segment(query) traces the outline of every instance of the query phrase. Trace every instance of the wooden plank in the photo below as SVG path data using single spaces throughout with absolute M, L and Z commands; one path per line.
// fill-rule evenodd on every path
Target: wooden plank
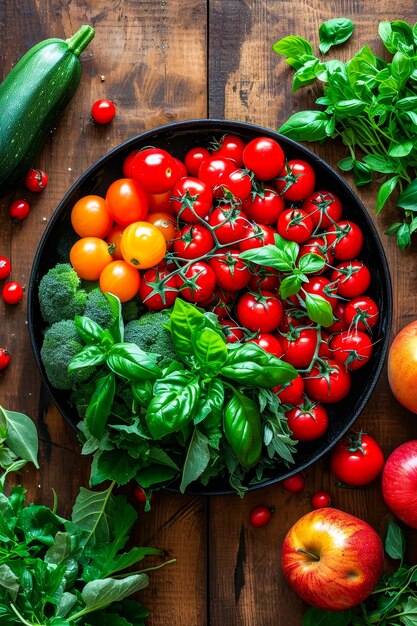
M 357 28 L 350 44 L 340 47 L 331 55 L 346 59 L 366 43 L 384 55 L 377 33 L 378 18 L 387 20 L 402 19 L 414 23 L 414 2 L 406 0 L 394 5 L 386 0 L 380 0 L 369 9 L 361 3 L 335 0 L 329 3 L 284 0 L 273 2 L 248 2 L 212 0 L 210 4 L 209 73 L 209 115 L 213 118 L 226 118 L 256 123 L 275 130 L 295 111 L 313 107 L 319 90 L 311 86 L 291 95 L 292 70 L 272 50 L 273 43 L 286 35 L 297 34 L 318 45 L 318 27 L 325 20 L 337 16 L 346 16 L 354 20 Z M 247 494 L 242 502 L 238 497 L 218 497 L 211 500 L 209 525 L 210 531 L 209 559 L 210 575 L 210 625 L 215 626 L 272 626 L 301 624 L 305 605 L 289 590 L 280 572 L 280 546 L 287 530 L 302 515 L 310 510 L 310 495 L 319 489 L 329 490 L 335 506 L 365 519 L 379 531 L 387 510 L 383 502 L 379 480 L 363 489 L 342 489 L 337 487 L 328 467 L 328 458 L 308 469 L 305 493 L 298 496 L 288 494 L 278 485 Z M 392 398 L 385 370 L 376 389 L 357 425 L 380 441 L 386 455 L 402 442 L 417 437 L 417 422 Z M 394 332 L 416 317 L 417 297 L 414 284 L 417 267 L 416 257 L 412 252 L 400 253 L 391 239 L 381 234 L 392 272 L 394 300 Z M 378 218 L 373 215 L 375 188 L 361 188 L 358 193 L 372 215 L 380 233 L 395 219 L 395 209 L 385 210 Z M 251 508 L 258 504 L 274 506 L 276 511 L 269 526 L 259 529 L 250 528 L 248 518 Z M 343 146 L 328 145 L 307 145 L 333 166 L 344 156 Z M 416 533 L 409 532 L 410 552 L 415 553 Z M 353 185 L 352 179 L 347 175 L 348 182 Z
M 179 120 L 206 116 L 206 0 L 190 0 L 184 12 L 182 0 L 150 0 L 138 2 L 97 0 L 78 3 L 50 0 L 21 0 L 0 4 L 0 70 L 4 75 L 24 52 L 39 40 L 54 36 L 67 38 L 84 22 L 96 28 L 96 36 L 82 56 L 83 76 L 78 91 L 37 160 L 37 166 L 48 172 L 50 180 L 48 188 L 38 197 L 25 192 L 32 205 L 32 212 L 24 224 L 12 225 L 8 216 L 8 199 L 2 200 L 0 210 L 0 254 L 11 257 L 13 265 L 12 278 L 27 284 L 35 251 L 47 223 L 62 196 L 88 166 L 114 146 L 146 129 Z M 10 409 L 24 411 L 37 421 L 41 440 L 41 472 L 25 469 L 22 478 L 31 498 L 52 504 L 52 487 L 58 492 L 60 513 L 69 514 L 79 486 L 88 484 L 90 459 L 81 457 L 75 433 L 63 420 L 53 405 L 43 402 L 39 411 L 40 380 L 31 351 L 26 325 L 26 298 L 18 307 L 10 308 L 0 303 L 0 344 L 7 344 L 14 355 L 9 370 L 0 376 L 0 403 Z M 142 597 L 150 609 L 149 626 L 161 624 L 205 626 L 206 620 L 206 553 L 205 548 L 206 500 L 192 497 L 180 498 L 168 494 L 160 499 L 152 514 L 140 516 L 141 525 L 132 540 L 140 544 L 155 545 L 177 558 L 177 563 L 151 575 L 151 585 Z M 93 124 L 90 118 L 90 106 L 97 98 L 108 98 L 115 101 L 118 115 L 110 126 L 101 127 Z

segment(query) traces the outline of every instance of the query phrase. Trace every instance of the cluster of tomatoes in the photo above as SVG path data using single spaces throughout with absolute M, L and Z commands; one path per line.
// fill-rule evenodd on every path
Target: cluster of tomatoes
M 358 257 L 363 245 L 363 233 L 355 223 L 342 217 L 341 200 L 331 191 L 317 190 L 314 168 L 302 159 L 287 160 L 279 143 L 269 137 L 257 137 L 246 143 L 239 136 L 227 135 L 209 148 L 198 146 L 189 149 L 182 162 L 164 149 L 153 147 L 131 152 L 123 162 L 123 177 L 114 181 L 107 190 L 106 197 L 88 196 L 81 198 L 73 207 L 71 218 L 73 227 L 80 237 L 71 250 L 69 260 L 81 278 L 98 281 L 103 292 L 113 292 L 123 303 L 137 296 L 151 311 L 170 307 L 179 296 L 217 314 L 228 342 L 253 341 L 298 369 L 299 376 L 286 386 L 275 390 L 283 405 L 289 405 L 286 415 L 295 439 L 304 441 L 321 437 L 328 427 L 328 415 L 323 403 L 339 402 L 348 394 L 351 384 L 350 372 L 366 365 L 372 354 L 371 330 L 378 320 L 378 305 L 365 293 L 371 282 L 370 271 Z M 242 252 L 275 243 L 275 233 L 299 245 L 299 257 L 314 254 L 326 261 L 323 268 L 305 278 L 300 292 L 283 300 L 279 295 L 280 285 L 285 275 L 272 268 L 248 263 L 239 258 Z M 308 293 L 318 295 L 332 306 L 334 322 L 324 329 L 307 318 L 303 299 Z

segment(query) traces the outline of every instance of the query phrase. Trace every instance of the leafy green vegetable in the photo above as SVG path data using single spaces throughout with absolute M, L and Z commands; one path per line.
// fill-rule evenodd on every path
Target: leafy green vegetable
M 343 171 L 352 171 L 356 186 L 367 185 L 376 179 L 379 184 L 375 202 L 375 212 L 380 212 L 389 200 L 396 197 L 397 206 L 404 210 L 402 221 L 397 222 L 387 229 L 386 234 L 394 235 L 400 250 L 410 246 L 412 234 L 417 230 L 415 215 L 417 208 L 417 146 L 415 140 L 417 125 L 416 105 L 417 101 L 417 50 L 416 25 L 412 26 L 400 20 L 390 22 L 381 21 L 377 32 L 391 56 L 391 61 L 386 61 L 376 55 L 370 47 L 365 46 L 346 62 L 335 59 L 324 62 L 314 55 L 312 45 L 300 37 L 293 36 L 285 37 L 273 45 L 274 51 L 285 56 L 288 64 L 296 70 L 293 79 L 293 90 L 316 81 L 321 82 L 323 93 L 315 102 L 325 110 L 298 111 L 280 126 L 279 132 L 298 141 L 322 141 L 326 139 L 339 139 L 348 148 L 348 155 L 337 163 Z M 354 24 L 347 18 L 334 18 L 322 24 L 319 30 L 320 52 L 326 53 L 331 46 L 345 42 L 353 32 Z M 375 172 L 385 176 L 375 178 Z

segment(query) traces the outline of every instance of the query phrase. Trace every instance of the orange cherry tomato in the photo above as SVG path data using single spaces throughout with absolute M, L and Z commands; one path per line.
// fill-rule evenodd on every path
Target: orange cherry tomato
M 112 252 L 113 260 L 124 260 L 121 251 L 120 244 L 122 235 L 125 227 L 119 224 L 114 224 L 109 233 L 107 234 L 106 241 L 114 247 Z
M 155 226 L 147 222 L 139 221 L 126 227 L 121 238 L 121 249 L 124 260 L 130 265 L 138 269 L 146 269 L 154 266 L 160 263 L 164 257 L 166 252 L 166 242 L 164 237 L 160 230 Z
M 162 233 L 164 237 L 167 242 L 174 239 L 177 234 L 176 220 L 174 216 L 167 213 L 161 212 L 157 212 L 148 215 L 147 221 L 157 227 Z
M 107 265 L 100 274 L 99 282 L 100 288 L 103 293 L 109 292 L 118 297 L 122 303 L 131 300 L 138 292 L 140 285 L 140 275 L 138 270 L 122 260 L 116 260 Z
M 159 194 L 148 194 L 149 213 L 164 212 L 173 214 L 174 212 L 170 202 L 171 196 L 171 191 Z
M 101 239 L 94 237 L 84 237 L 76 242 L 72 247 L 70 253 L 70 262 L 80 278 L 88 280 L 98 280 L 102 271 L 108 264 L 112 262 L 112 256 L 109 251 L 109 246 L 107 242 Z
M 119 224 L 126 226 L 134 222 L 145 219 L 148 212 L 148 199 L 147 194 L 140 189 L 136 182 L 128 178 L 124 178 L 114 181 L 107 190 L 106 197 L 107 209 L 113 220 Z
M 71 212 L 71 223 L 76 233 L 81 237 L 93 237 L 104 238 L 109 232 L 112 226 L 113 221 L 107 209 L 106 202 L 101 196 L 89 195 L 81 198 L 76 202 Z

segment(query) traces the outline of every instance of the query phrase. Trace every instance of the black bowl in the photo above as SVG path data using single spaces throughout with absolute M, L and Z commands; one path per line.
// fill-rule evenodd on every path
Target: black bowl
M 67 421 L 74 426 L 78 420 L 69 404 L 69 393 L 55 389 L 49 384 L 40 357 L 44 325 L 40 312 L 37 293 L 40 279 L 58 260 L 56 242 L 70 227 L 70 212 L 76 201 L 83 196 L 90 194 L 105 195 L 106 190 L 113 181 L 122 176 L 122 161 L 132 150 L 151 145 L 164 148 L 181 159 L 192 146 L 208 145 L 213 137 L 219 138 L 226 133 L 232 133 L 241 137 L 246 141 L 261 135 L 277 139 L 284 149 L 287 158 L 302 158 L 313 166 L 317 177 L 316 188 L 328 189 L 340 196 L 344 209 L 344 215 L 359 225 L 364 233 L 365 243 L 360 256 L 371 271 L 372 283 L 367 293 L 377 302 L 380 310 L 380 318 L 372 336 L 376 340 L 372 358 L 364 368 L 353 374 L 350 394 L 342 402 L 327 406 L 329 414 L 329 428 L 323 437 L 312 442 L 299 444 L 295 464 L 288 468 L 284 465 L 277 465 L 275 477 L 251 488 L 256 488 L 274 483 L 301 471 L 324 455 L 349 429 L 361 413 L 374 389 L 382 369 L 388 346 L 392 315 L 392 301 L 390 277 L 386 257 L 375 227 L 364 206 L 340 175 L 316 155 L 298 143 L 262 127 L 240 122 L 217 120 L 193 120 L 166 125 L 144 133 L 125 142 L 112 150 L 101 158 L 82 175 L 65 196 L 52 216 L 39 245 L 34 261 L 28 289 L 28 317 L 30 337 L 37 364 L 44 382 L 56 406 Z M 218 479 L 211 482 L 207 488 L 195 482 L 188 491 L 207 495 L 233 493 L 227 480 Z

